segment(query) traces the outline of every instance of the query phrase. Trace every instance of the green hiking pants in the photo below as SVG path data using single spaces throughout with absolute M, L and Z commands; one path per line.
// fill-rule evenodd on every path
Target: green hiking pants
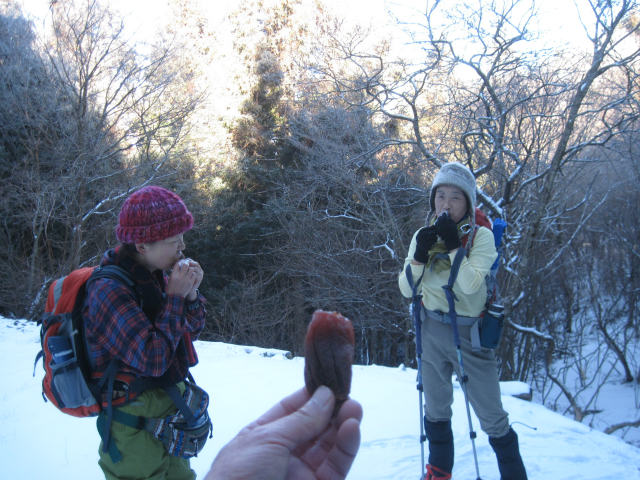
M 122 454 L 122 459 L 116 463 L 113 462 L 109 453 L 103 451 L 103 445 L 101 441 L 99 452 L 100 457 L 99 464 L 107 480 L 194 480 L 196 476 L 194 471 L 190 469 L 189 460 L 173 456 L 168 454 L 163 444 L 147 431 L 133 428 L 114 421 L 111 426 L 111 439 Z M 132 415 L 147 417 L 163 417 L 175 413 L 177 407 L 163 389 L 153 389 L 145 392 L 138 397 L 134 401 L 119 409 Z M 178 385 L 181 392 L 185 391 L 182 383 Z

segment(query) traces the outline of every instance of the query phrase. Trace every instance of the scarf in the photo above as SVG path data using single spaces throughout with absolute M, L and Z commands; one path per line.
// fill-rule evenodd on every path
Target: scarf
M 140 305 L 146 316 L 153 322 L 161 309 L 165 295 L 164 290 L 165 281 L 163 272 L 159 270 L 151 272 L 135 258 L 135 254 L 130 248 L 119 246 L 114 249 L 111 259 L 115 265 L 119 266 L 129 273 L 136 285 L 136 291 L 140 299 Z

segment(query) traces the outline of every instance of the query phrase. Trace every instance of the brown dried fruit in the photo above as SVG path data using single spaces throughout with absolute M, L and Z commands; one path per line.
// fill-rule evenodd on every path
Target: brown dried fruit
M 305 343 L 305 366 L 304 375 L 306 387 L 311 395 L 319 385 L 325 385 L 332 390 L 336 398 L 336 410 L 348 398 L 350 391 L 354 350 L 354 331 L 350 320 L 344 317 L 340 313 L 317 310 L 313 315 L 306 334 Z

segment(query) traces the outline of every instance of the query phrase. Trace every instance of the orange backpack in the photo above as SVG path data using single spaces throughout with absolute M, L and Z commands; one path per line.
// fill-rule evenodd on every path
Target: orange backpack
M 96 416 L 111 403 L 115 406 L 128 402 L 142 390 L 131 389 L 132 394 L 117 398 L 109 397 L 103 401 L 103 392 L 106 388 L 111 393 L 115 380 L 131 386 L 136 381 L 136 377 L 132 375 L 117 373 L 117 362 L 113 361 L 99 380 L 93 380 L 84 332 L 84 327 L 81 314 L 88 283 L 98 278 L 116 279 L 134 290 L 134 283 L 126 271 L 114 265 L 99 267 L 86 267 L 74 270 L 68 274 L 53 281 L 49 288 L 44 314 L 38 322 L 40 326 L 41 350 L 37 355 L 34 364 L 34 377 L 36 363 L 42 357 L 45 374 L 42 382 L 43 398 L 47 399 L 63 412 L 76 417 Z

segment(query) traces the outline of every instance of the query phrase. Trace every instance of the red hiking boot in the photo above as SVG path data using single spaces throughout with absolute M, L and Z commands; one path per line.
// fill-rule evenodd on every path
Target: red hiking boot
M 451 480 L 451 474 L 443 471 L 437 467 L 430 465 L 426 465 L 427 472 L 424 480 Z

